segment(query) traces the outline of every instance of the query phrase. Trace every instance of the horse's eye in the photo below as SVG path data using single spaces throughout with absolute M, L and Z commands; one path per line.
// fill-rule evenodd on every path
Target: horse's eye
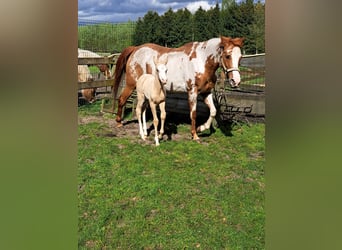
M 226 55 L 226 59 L 228 60 L 232 57 L 230 55 Z

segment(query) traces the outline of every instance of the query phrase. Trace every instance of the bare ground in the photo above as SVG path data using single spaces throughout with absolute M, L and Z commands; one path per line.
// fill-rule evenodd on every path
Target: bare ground
M 100 114 L 94 115 L 90 115 L 82 117 L 78 117 L 78 125 L 93 123 L 98 123 L 104 125 L 102 130 L 99 130 L 98 135 L 101 136 L 110 137 L 127 138 L 135 140 L 139 143 L 154 144 L 154 128 L 151 120 L 147 120 L 148 134 L 148 138 L 144 141 L 140 139 L 139 132 L 139 125 L 136 117 L 128 121 L 124 121 L 123 125 L 119 127 L 116 121 L 114 116 L 109 118 L 105 115 L 98 113 Z M 190 128 L 189 124 L 189 131 L 183 132 L 177 132 L 177 126 L 175 123 L 166 121 L 165 126 L 165 132 L 162 140 L 176 140 L 174 141 L 183 140 L 187 140 L 191 139 Z

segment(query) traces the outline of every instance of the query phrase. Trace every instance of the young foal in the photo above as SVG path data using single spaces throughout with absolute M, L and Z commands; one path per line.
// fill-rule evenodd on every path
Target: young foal
M 153 116 L 153 122 L 155 133 L 155 142 L 157 147 L 159 144 L 159 138 L 161 138 L 164 132 L 164 125 L 166 117 L 165 105 L 166 93 L 164 86 L 167 81 L 166 73 L 167 75 L 167 55 L 156 60 L 155 56 L 153 59 L 156 69 L 155 75 L 149 74 L 145 74 L 141 75 L 137 82 L 136 88 L 137 92 L 137 97 L 138 99 L 136 109 L 136 114 L 138 118 L 139 126 L 139 134 L 144 141 L 147 135 L 146 118 L 146 107 L 142 107 L 146 98 L 149 102 L 150 106 Z M 158 137 L 158 123 L 159 123 L 156 110 L 156 105 L 160 105 L 159 106 L 161 113 L 160 117 L 161 119 L 161 125 L 160 134 Z M 143 116 L 143 126 L 141 120 L 141 112 Z

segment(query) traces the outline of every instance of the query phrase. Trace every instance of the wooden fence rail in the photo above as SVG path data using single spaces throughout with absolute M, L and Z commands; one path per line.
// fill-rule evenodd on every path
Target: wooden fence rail
M 93 65 L 108 64 L 113 65 L 112 68 L 112 73 L 115 69 L 115 66 L 118 58 L 120 55 L 119 53 L 117 54 L 113 54 L 109 56 L 99 57 L 94 58 L 86 57 L 88 58 L 80 57 L 78 59 L 78 65 Z M 111 79 L 102 80 L 90 81 L 82 82 L 78 82 L 78 90 L 89 88 L 93 88 L 106 87 L 113 86 L 114 82 L 114 78 L 109 78 Z

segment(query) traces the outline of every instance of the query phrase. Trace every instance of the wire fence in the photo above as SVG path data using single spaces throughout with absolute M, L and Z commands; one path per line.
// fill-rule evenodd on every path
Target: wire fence
M 111 23 L 104 21 L 84 19 L 78 18 L 78 48 L 92 51 L 97 53 L 101 55 L 106 55 L 121 52 L 124 48 L 129 46 L 133 44 L 133 35 L 135 30 L 136 22 L 115 23 Z

